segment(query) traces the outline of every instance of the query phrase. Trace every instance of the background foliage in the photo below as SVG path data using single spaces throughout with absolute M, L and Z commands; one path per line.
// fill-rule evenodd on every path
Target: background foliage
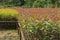
M 59 8 L 60 7 L 59 3 L 60 5 L 60 0 L 0 0 L 0 7 L 14 7 L 12 6 L 17 7 L 15 6 L 20 7 L 25 7 L 26 9 L 26 7 L 30 8 L 32 7 L 39 8 L 37 7 L 44 8 L 54 8 L 58 7 Z

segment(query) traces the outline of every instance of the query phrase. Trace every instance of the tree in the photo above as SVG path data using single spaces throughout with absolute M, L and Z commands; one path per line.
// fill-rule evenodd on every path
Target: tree
M 52 5 L 53 8 L 57 7 L 58 0 L 51 0 L 53 7 Z
M 25 6 L 30 8 L 30 6 L 31 8 L 35 0 L 25 0 Z
M 21 7 L 25 7 L 29 8 L 34 7 L 39 8 L 37 7 L 44 8 L 51 8 L 60 7 L 60 0 L 0 0 L 0 7 L 2 4 L 5 8 L 5 6 L 9 7 L 16 6 L 17 8 L 17 6 Z
M 37 0 L 33 3 L 33 7 L 41 7 L 41 8 L 45 7 L 46 3 L 46 1 L 44 0 Z

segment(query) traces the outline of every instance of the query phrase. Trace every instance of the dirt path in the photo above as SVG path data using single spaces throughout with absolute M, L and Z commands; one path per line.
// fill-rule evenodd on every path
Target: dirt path
M 16 30 L 4 30 L 6 31 L 3 30 L 1 31 L 0 32 L 0 40 L 19 40 L 19 38 L 18 34 Z

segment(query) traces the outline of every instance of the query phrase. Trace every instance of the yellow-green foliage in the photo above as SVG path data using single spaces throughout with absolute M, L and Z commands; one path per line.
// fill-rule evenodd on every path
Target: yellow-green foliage
M 16 19 L 17 15 L 18 17 L 18 12 L 14 9 L 9 9 L 5 8 L 7 9 L 0 9 L 0 20 L 7 20 Z

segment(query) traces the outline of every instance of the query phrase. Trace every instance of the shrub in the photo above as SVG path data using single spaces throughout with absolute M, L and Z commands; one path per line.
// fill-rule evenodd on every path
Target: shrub
M 7 21 L 11 20 L 15 20 L 18 15 L 18 12 L 16 10 L 12 9 L 0 9 L 0 19 L 2 22 L 2 20 L 4 21 L 9 20 Z

